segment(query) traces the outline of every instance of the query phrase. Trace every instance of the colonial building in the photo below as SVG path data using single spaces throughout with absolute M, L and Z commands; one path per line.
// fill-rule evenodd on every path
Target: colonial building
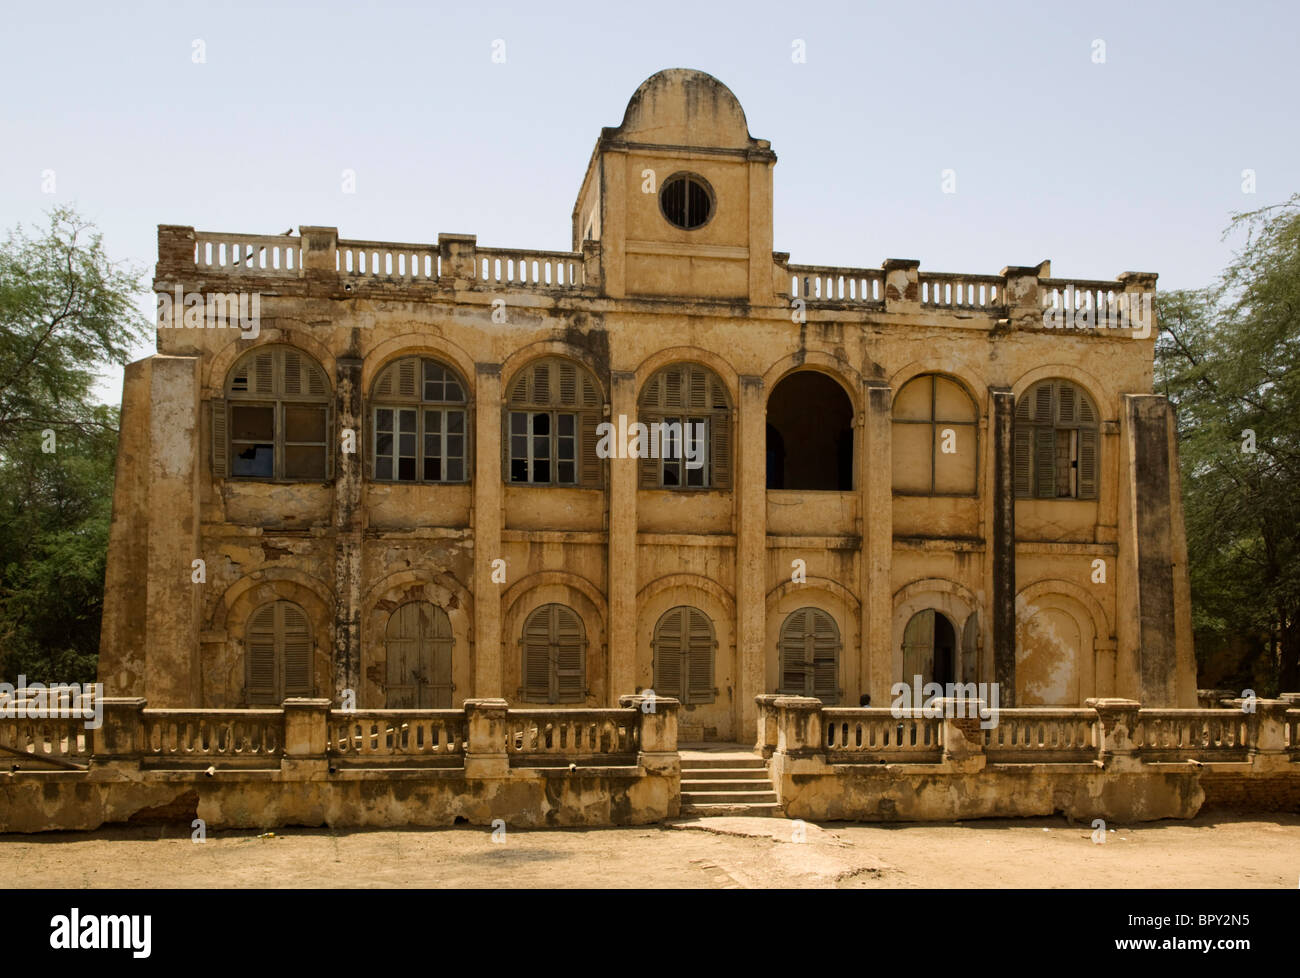
M 772 248 L 773 150 L 750 135 L 741 105 L 726 87 L 700 71 L 656 73 L 634 93 L 620 126 L 602 130 L 576 195 L 570 253 L 480 247 L 472 235 L 440 234 L 435 245 L 342 240 L 334 227 L 300 227 L 300 236 L 255 236 L 159 226 L 157 352 L 127 369 L 99 670 L 109 696 L 146 696 L 151 706 L 238 707 L 313 695 L 368 708 L 456 707 L 466 698 L 603 706 L 645 687 L 681 699 L 681 740 L 752 738 L 758 693 L 788 691 L 847 706 L 889 704 L 896 681 L 998 682 L 1001 705 L 1080 705 L 1088 696 L 1129 696 L 1149 706 L 1196 706 L 1186 559 L 1171 407 L 1152 391 L 1154 274 L 1124 273 L 1115 282 L 1053 279 L 1048 263 L 976 275 L 922 272 L 916 260 L 888 259 L 877 269 L 800 266 Z

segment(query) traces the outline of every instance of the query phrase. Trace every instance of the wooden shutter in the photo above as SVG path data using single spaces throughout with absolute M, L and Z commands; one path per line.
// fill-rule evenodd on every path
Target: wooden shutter
M 416 692 L 413 674 L 419 665 L 419 636 L 417 603 L 411 602 L 400 606 L 391 613 L 388 622 L 385 641 L 387 682 L 385 706 L 390 709 L 408 709 L 416 707 Z
M 963 683 L 978 682 L 978 659 L 979 631 L 977 614 L 973 611 L 967 618 L 963 628 L 962 639 L 962 666 L 959 681 Z
M 812 626 L 812 695 L 820 699 L 826 704 L 838 703 L 839 694 L 838 679 L 839 637 L 838 629 L 830 615 L 820 609 L 811 612 Z
M 685 639 L 684 608 L 673 608 L 661 618 L 656 629 L 654 648 L 654 690 L 657 695 L 685 700 L 682 682 L 683 644 Z
M 715 700 L 714 685 L 715 651 L 716 643 L 711 622 L 706 614 L 696 608 L 682 609 L 685 618 L 686 636 L 685 670 L 686 674 L 686 703 L 711 703 Z
M 1078 431 L 1078 457 L 1077 461 L 1078 487 L 1078 498 L 1088 500 L 1097 498 L 1098 490 L 1098 432 L 1094 429 L 1083 428 Z
M 570 362 L 559 362 L 558 370 L 559 403 L 563 406 L 578 406 L 577 373 L 575 365 Z
M 804 636 L 807 630 L 807 619 L 810 609 L 800 609 L 788 616 L 782 628 L 779 649 L 781 664 L 781 692 L 792 695 L 805 695 L 807 689 L 804 644 Z
M 709 425 L 709 452 L 712 471 L 712 487 L 719 489 L 730 489 L 732 485 L 733 462 L 732 455 L 732 418 L 730 410 L 711 415 Z
M 1013 440 L 1013 479 L 1014 495 L 1019 498 L 1027 498 L 1032 496 L 1033 448 L 1033 429 L 1027 422 L 1022 424 L 1018 421 L 1014 429 Z
M 521 640 L 522 650 L 522 699 L 535 702 L 547 702 L 550 698 L 550 629 L 549 606 L 545 606 L 531 613 L 526 620 Z
M 211 406 L 212 473 L 215 478 L 225 478 L 228 474 L 228 460 L 229 444 L 227 428 L 227 401 L 222 398 L 212 399 Z
M 250 617 L 246 632 L 245 651 L 247 658 L 247 700 L 250 705 L 268 705 L 277 704 L 276 689 L 276 652 L 275 603 L 268 603 L 257 609 Z
M 640 489 L 655 489 L 660 488 L 661 462 L 660 458 L 649 457 L 649 446 L 648 442 L 650 426 L 663 420 L 662 418 L 649 413 L 638 418 L 641 423 L 647 426 L 646 443 L 641 446 L 645 454 L 637 460 L 638 468 L 638 481 Z
M 283 651 L 284 673 L 284 685 L 283 696 L 288 697 L 308 697 L 314 694 L 314 684 L 312 680 L 312 644 L 305 612 L 297 605 L 287 600 L 275 603 L 281 618 L 279 625 Z
M 454 688 L 453 665 L 454 639 L 448 614 L 442 607 L 426 603 L 424 607 L 425 639 L 429 646 L 431 693 L 430 708 L 443 709 L 452 708 Z
M 579 484 L 584 487 L 599 488 L 603 485 L 603 461 L 597 453 L 597 446 L 600 439 L 597 430 L 600 421 L 595 412 L 585 411 L 579 414 L 578 423 L 578 452 L 580 461 Z
M 552 605 L 556 703 L 582 702 L 585 698 L 585 643 L 582 623 L 574 611 L 561 605 Z
M 933 678 L 933 649 L 935 612 L 931 609 L 926 609 L 913 615 L 906 626 L 903 641 L 903 672 L 902 681 L 911 687 L 915 676 L 922 676 L 922 683 L 929 681 Z
M 1058 423 L 1062 425 L 1074 425 L 1077 420 L 1077 406 L 1076 389 L 1073 385 L 1063 381 L 1059 386 L 1058 393 Z
M 298 352 L 293 350 L 286 350 L 283 354 L 283 391 L 284 395 L 300 396 L 305 388 L 303 381 L 303 365 L 302 358 Z
M 1040 424 L 1050 424 L 1054 423 L 1053 400 L 1053 384 L 1049 382 L 1041 382 L 1034 390 L 1034 420 Z
M 533 389 L 531 400 L 535 404 L 548 406 L 552 403 L 551 364 L 547 361 L 543 361 L 535 366 L 532 373 Z
M 1038 498 L 1056 498 L 1055 453 L 1056 433 L 1055 428 L 1038 426 L 1033 429 L 1034 437 L 1034 464 L 1036 488 L 1034 495 Z

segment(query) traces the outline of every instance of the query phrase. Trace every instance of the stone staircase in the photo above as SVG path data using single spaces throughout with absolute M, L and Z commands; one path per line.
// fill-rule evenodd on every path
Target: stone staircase
M 681 765 L 681 816 L 686 817 L 729 816 L 779 816 L 783 813 L 768 775 L 765 761 L 753 752 L 684 749 L 680 751 Z

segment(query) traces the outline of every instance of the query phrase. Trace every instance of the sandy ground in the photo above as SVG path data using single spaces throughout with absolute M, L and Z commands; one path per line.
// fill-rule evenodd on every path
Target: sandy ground
M 1106 844 L 1093 843 L 1091 827 L 1050 819 L 891 826 L 836 823 L 803 826 L 785 819 L 713 818 L 650 827 L 582 830 L 508 830 L 499 844 L 487 828 L 384 830 L 285 829 L 265 838 L 251 832 L 215 832 L 199 845 L 179 826 L 107 829 L 96 832 L 0 836 L 0 886 L 107 887 L 675 887 L 679 888 L 1122 887 L 1296 888 L 1300 875 L 1300 816 L 1281 816 L 1267 820 L 1206 816 L 1190 821 L 1109 827 Z

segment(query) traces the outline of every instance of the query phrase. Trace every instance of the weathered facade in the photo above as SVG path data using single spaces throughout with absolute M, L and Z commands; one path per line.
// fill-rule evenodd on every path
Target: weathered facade
M 440 234 L 436 246 L 340 240 L 334 227 L 302 227 L 297 238 L 218 234 L 161 225 L 155 286 L 162 307 L 157 354 L 127 367 L 100 664 L 107 695 L 146 697 L 151 707 L 244 707 L 311 695 L 367 709 L 459 706 L 467 697 L 604 707 L 646 688 L 679 699 L 681 740 L 753 738 L 759 693 L 813 695 L 828 703 L 888 705 L 895 681 L 999 682 L 1001 706 L 1078 706 L 1091 697 L 1130 697 L 1150 707 L 1196 706 L 1184 537 L 1171 407 L 1152 391 L 1154 274 L 1126 273 L 1111 283 L 1052 279 L 1048 262 L 989 275 L 927 274 L 912 260 L 888 260 L 878 269 L 800 267 L 772 249 L 773 154 L 726 87 L 701 72 L 669 70 L 649 78 L 632 97 L 621 126 L 602 130 L 573 208 L 573 253 L 481 249 L 471 235 Z M 661 439 L 692 457 L 622 458 L 634 423 L 691 426 Z M 214 298 L 250 296 L 242 329 L 238 306 Z

